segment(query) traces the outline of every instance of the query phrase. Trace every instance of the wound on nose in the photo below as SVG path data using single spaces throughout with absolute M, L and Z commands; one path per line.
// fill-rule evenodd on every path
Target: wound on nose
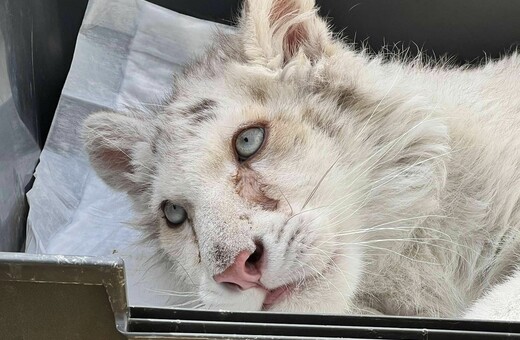
M 233 179 L 236 186 L 236 190 L 239 195 L 248 201 L 261 206 L 264 210 L 275 210 L 278 205 L 278 201 L 267 196 L 264 191 L 265 184 L 262 184 L 260 177 L 257 173 L 246 165 L 241 165 L 238 169 L 236 174 Z

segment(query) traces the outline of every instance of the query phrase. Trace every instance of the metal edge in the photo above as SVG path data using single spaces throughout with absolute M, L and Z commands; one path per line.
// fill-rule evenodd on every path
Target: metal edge
M 34 282 L 89 285 L 102 285 L 106 290 L 115 319 L 116 329 L 121 333 L 126 332 L 129 312 L 126 293 L 126 278 L 123 258 L 116 257 L 71 256 L 0 252 L 0 281 Z M 45 268 L 45 270 L 38 270 L 38 268 Z
M 211 333 L 205 334 L 176 333 L 163 333 L 137 332 L 127 332 L 123 334 L 129 338 L 127 339 L 134 340 L 161 339 L 193 340 L 220 339 L 235 339 L 239 340 L 244 339 L 251 340 L 255 339 L 262 340 L 308 340 L 312 339 L 327 340 L 337 340 L 340 338 L 319 337 L 285 336 L 259 335 L 249 335 L 227 334 L 215 334 Z M 348 339 L 347 337 L 342 339 Z
M 301 338 L 310 332 L 315 332 L 324 333 L 330 331 L 342 333 L 340 334 L 328 334 L 322 338 L 342 338 L 342 334 L 348 337 L 367 339 L 373 338 L 387 338 L 392 339 L 398 336 L 398 338 L 423 339 L 427 339 L 433 335 L 454 338 L 462 336 L 474 338 L 499 339 L 505 338 L 514 339 L 520 339 L 520 333 L 485 331 L 455 330 L 443 329 L 435 329 L 423 328 L 419 326 L 415 328 L 404 328 L 397 326 L 393 327 L 365 326 L 353 326 L 345 325 L 341 326 L 319 325 L 289 324 L 280 324 L 237 322 L 219 322 L 215 321 L 211 322 L 203 321 L 177 320 L 130 319 L 133 321 L 148 322 L 152 324 L 174 325 L 176 324 L 191 325 L 195 326 L 204 331 L 209 327 L 210 332 L 215 332 L 217 328 L 223 328 L 228 329 L 227 334 L 225 330 L 221 333 L 216 334 L 224 335 L 232 334 L 229 330 L 239 326 L 242 332 L 250 328 L 251 333 L 242 333 L 241 336 L 249 338 L 263 336 L 257 332 L 261 329 L 275 328 L 283 332 L 291 330 L 296 330 L 302 334 L 290 336 L 292 337 Z M 188 333 L 185 331 L 179 332 L 165 331 L 157 334 L 198 334 L 206 336 L 206 333 L 200 333 L 192 332 Z M 283 337 L 284 335 L 273 334 L 264 336 L 277 337 Z
M 170 320 L 174 319 L 225 322 L 243 322 L 244 319 L 236 320 L 234 315 L 246 316 L 246 322 L 258 323 L 289 324 L 298 324 L 319 325 L 340 326 L 346 323 L 364 327 L 370 327 L 383 323 L 384 327 L 415 328 L 418 323 L 422 328 L 452 330 L 483 331 L 483 332 L 496 331 L 497 327 L 504 333 L 520 334 L 520 322 L 497 320 L 478 320 L 441 318 L 401 316 L 393 316 L 389 315 L 381 316 L 343 315 L 339 314 L 291 314 L 280 312 L 261 312 L 251 311 L 237 312 L 222 310 L 197 310 L 182 308 L 167 308 L 163 307 L 153 308 L 137 306 L 130 306 L 130 319 L 139 319 Z M 142 314 L 147 313 L 149 309 L 156 314 Z M 226 318 L 214 318 L 215 314 Z M 370 320 L 370 324 L 360 321 Z M 334 319 L 332 323 L 330 318 Z

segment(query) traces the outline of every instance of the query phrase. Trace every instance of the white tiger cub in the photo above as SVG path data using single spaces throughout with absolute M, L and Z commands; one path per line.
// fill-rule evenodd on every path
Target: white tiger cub
M 133 200 L 142 227 L 156 240 L 180 281 L 197 296 L 195 303 L 210 309 L 409 315 L 443 317 L 467 317 L 520 319 L 520 299 L 520 274 L 514 275 L 520 248 L 520 58 L 518 54 L 476 68 L 434 67 L 415 62 L 389 61 L 356 50 L 333 37 L 324 20 L 317 16 L 313 0 L 246 0 L 236 34 L 218 34 L 214 46 L 175 79 L 172 92 L 155 111 L 97 112 L 85 121 L 84 136 L 90 160 L 100 177 L 117 190 L 126 191 Z M 490 290 L 489 296 L 469 307 Z

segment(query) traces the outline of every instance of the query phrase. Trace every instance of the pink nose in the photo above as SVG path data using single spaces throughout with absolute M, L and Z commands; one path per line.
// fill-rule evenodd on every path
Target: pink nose
M 232 264 L 223 272 L 213 277 L 216 282 L 233 284 L 244 290 L 250 288 L 259 286 L 259 281 L 261 277 L 261 261 L 263 253 L 263 247 L 258 244 L 254 253 L 247 251 L 243 251 L 239 253 Z

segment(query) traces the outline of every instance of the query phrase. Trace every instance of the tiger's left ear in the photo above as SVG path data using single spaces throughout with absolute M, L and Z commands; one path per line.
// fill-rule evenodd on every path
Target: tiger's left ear
M 245 53 L 250 62 L 259 64 L 273 68 L 281 68 L 293 59 L 297 54 L 302 53 L 309 61 L 314 61 L 325 55 L 330 55 L 334 50 L 331 37 L 331 33 L 324 20 L 317 15 L 314 0 L 245 0 L 239 25 L 241 35 L 243 40 Z

